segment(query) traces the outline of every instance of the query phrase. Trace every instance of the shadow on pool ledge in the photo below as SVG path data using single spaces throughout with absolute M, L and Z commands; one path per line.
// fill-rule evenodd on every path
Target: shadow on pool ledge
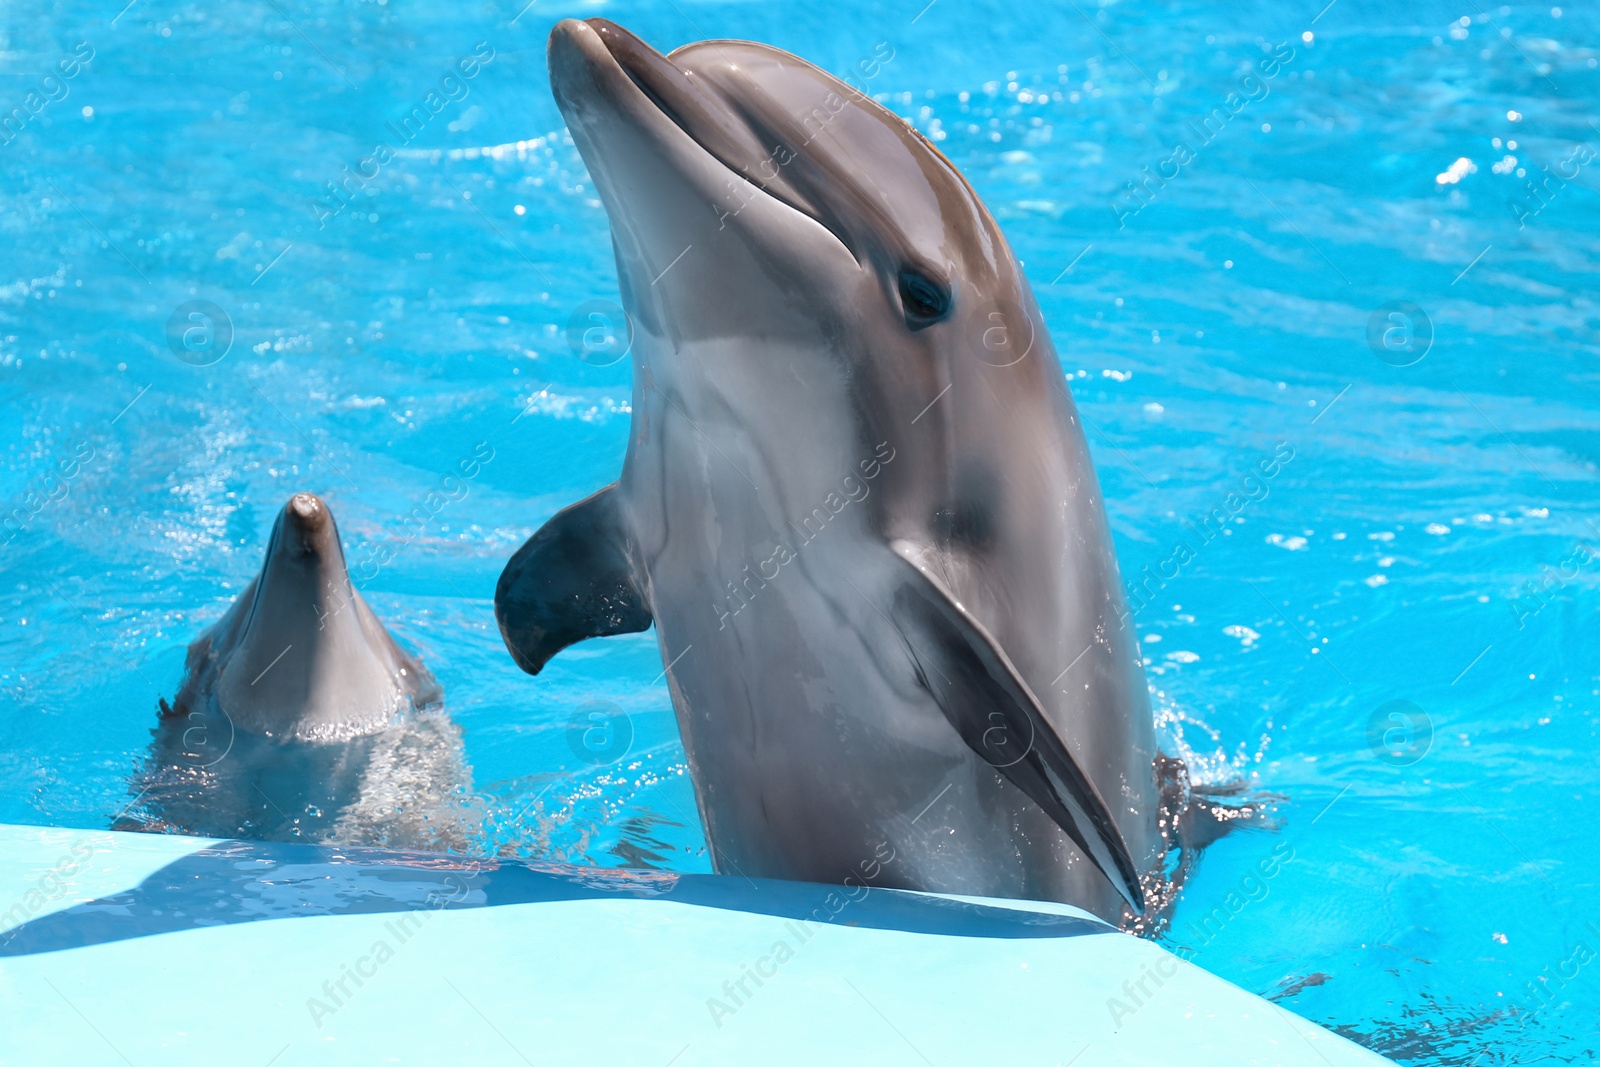
M 530 903 L 607 899 L 665 900 L 694 906 L 884 930 L 952 936 L 1014 939 L 1068 937 L 1117 931 L 1096 919 L 984 905 L 895 890 L 856 888 L 712 875 L 576 867 L 359 848 L 239 841 L 229 841 L 202 848 L 157 870 L 133 889 L 31 919 L 0 934 L 0 958 L 24 956 L 205 927 L 299 917 L 492 907 Z

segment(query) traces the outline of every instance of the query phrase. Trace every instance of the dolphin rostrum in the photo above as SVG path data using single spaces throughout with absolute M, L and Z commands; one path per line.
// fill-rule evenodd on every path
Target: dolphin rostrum
M 1112 919 L 1143 914 L 1166 857 L 1162 788 L 1173 764 L 1157 753 L 1146 682 L 1084 433 L 1032 293 L 996 223 L 955 167 L 909 125 L 842 81 L 779 49 L 743 41 L 700 41 L 663 56 L 608 20 L 561 21 L 548 45 L 553 91 L 610 219 L 621 291 L 633 332 L 633 424 L 620 480 L 556 515 L 513 556 L 496 589 L 496 617 L 513 658 L 531 674 L 574 641 L 655 627 L 714 863 L 724 873 L 1070 902 Z
M 350 582 L 335 520 L 324 502 L 308 492 L 293 496 L 276 518 L 261 570 L 218 621 L 189 646 L 185 678 L 172 704 L 165 703 L 139 785 L 148 829 L 173 829 L 202 835 L 413 847 L 456 847 L 464 844 L 462 806 L 468 783 L 458 728 L 441 713 L 441 689 L 426 667 L 399 647 Z

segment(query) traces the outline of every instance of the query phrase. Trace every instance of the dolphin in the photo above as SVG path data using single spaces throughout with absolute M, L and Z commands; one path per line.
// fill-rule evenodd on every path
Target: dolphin
M 323 841 L 408 848 L 450 848 L 465 844 L 464 801 L 471 780 L 462 758 L 460 731 L 442 712 L 442 689 L 425 666 L 399 647 L 351 583 L 334 518 L 324 501 L 309 492 L 291 496 L 274 523 L 262 569 L 219 620 L 188 647 L 185 679 L 171 705 L 164 700 L 148 757 L 136 780 L 143 819 L 126 828 L 179 831 L 207 836 Z
M 532 674 L 572 642 L 654 627 L 715 868 L 740 875 L 1066 902 L 1115 921 L 1138 921 L 1156 901 L 1175 822 L 1164 789 L 1182 770 L 1157 750 L 1144 671 L 1085 434 L 1033 294 L 1000 230 L 966 179 L 927 139 L 853 86 L 780 49 L 744 41 L 700 41 L 663 56 L 611 21 L 560 21 L 548 41 L 552 90 L 610 219 L 620 289 L 632 332 L 632 427 L 619 481 L 557 514 L 516 552 L 497 583 L 496 619 L 515 662 Z M 880 45 L 858 69 L 867 75 L 893 56 Z

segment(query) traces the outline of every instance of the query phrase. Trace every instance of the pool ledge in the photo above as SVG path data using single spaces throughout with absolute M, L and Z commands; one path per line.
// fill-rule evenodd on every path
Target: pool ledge
M 1339 1065 L 1389 1062 L 1164 951 L 1070 907 L 721 877 L 468 860 L 425 854 L 0 825 L 0 982 L 8 1025 L 0 1029 L 0 1062 L 309 1064 L 313 1063 L 640 1064 L 998 1063 Z

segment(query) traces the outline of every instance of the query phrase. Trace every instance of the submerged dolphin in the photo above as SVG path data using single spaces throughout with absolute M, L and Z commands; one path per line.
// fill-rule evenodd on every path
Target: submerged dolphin
M 334 517 L 320 498 L 305 492 L 291 498 L 276 519 L 260 574 L 245 588 L 222 618 L 189 646 L 185 679 L 172 705 L 165 703 L 145 767 L 136 781 L 149 829 L 172 829 L 209 836 L 321 841 L 417 848 L 458 846 L 464 843 L 462 813 L 468 782 L 458 729 L 440 710 L 441 689 L 427 668 L 398 646 L 350 582 Z
M 655 627 L 716 868 L 724 873 L 1064 901 L 1113 919 L 1145 912 L 1168 848 L 1162 790 L 1176 763 L 1158 755 L 1144 674 L 1085 437 L 1032 293 L 996 224 L 957 169 L 909 125 L 841 81 L 779 49 L 742 41 L 702 41 L 662 56 L 610 21 L 561 21 L 548 46 L 553 91 L 610 218 L 620 285 L 633 327 L 633 424 L 620 481 L 555 516 L 513 556 L 496 589 L 496 618 L 513 657 L 532 674 L 573 641 Z

